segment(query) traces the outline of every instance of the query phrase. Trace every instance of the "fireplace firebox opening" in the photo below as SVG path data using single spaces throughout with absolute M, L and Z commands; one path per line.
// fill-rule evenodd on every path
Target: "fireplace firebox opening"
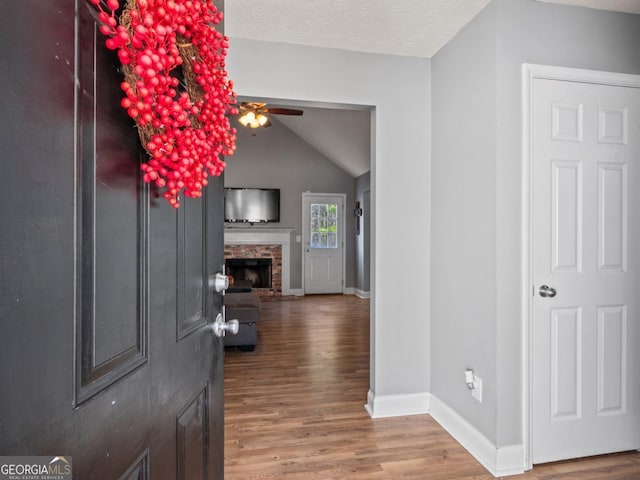
M 236 280 L 241 280 L 250 281 L 253 288 L 271 288 L 272 284 L 272 258 L 232 258 L 225 261 L 227 275 L 231 276 Z

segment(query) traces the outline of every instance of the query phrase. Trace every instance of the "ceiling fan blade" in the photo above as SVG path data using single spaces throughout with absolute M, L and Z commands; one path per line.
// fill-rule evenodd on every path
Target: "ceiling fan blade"
M 256 110 L 264 108 L 266 105 L 266 103 L 258 102 L 242 102 L 239 106 L 241 110 Z
M 301 110 L 285 108 L 275 108 L 269 107 L 266 109 L 268 113 L 283 115 L 294 115 L 299 116 L 303 115 L 303 111 Z

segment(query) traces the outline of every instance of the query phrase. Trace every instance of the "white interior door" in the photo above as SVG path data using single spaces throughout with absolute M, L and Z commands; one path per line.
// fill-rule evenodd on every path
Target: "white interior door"
M 640 295 L 640 89 L 535 78 L 533 83 L 532 152 L 533 269 L 532 364 L 532 462 L 537 463 L 640 448 L 640 315 L 638 299 Z
M 303 193 L 303 221 L 304 269 L 304 294 L 343 293 L 344 258 L 344 194 L 317 194 Z

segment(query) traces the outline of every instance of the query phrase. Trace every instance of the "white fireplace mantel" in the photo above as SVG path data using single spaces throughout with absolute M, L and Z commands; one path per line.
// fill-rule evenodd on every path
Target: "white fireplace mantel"
M 291 234 L 294 229 L 277 229 L 255 228 L 225 228 L 224 233 L 224 241 L 225 245 L 280 245 L 282 249 L 282 295 L 291 295 L 290 282 L 290 254 Z

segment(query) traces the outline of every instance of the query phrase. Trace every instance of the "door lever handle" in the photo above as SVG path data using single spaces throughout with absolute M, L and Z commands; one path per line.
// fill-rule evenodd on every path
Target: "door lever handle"
M 552 298 L 556 296 L 556 289 L 547 285 L 541 285 L 539 289 L 539 293 L 541 297 L 546 298 Z

